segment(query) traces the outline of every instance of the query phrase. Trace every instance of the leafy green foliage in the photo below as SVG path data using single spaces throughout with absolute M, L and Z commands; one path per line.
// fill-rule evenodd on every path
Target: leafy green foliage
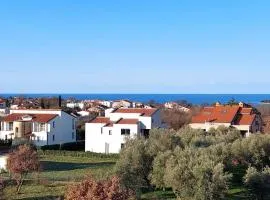
M 231 181 L 236 179 L 242 181 L 246 167 L 249 165 L 259 168 L 269 164 L 270 150 L 270 136 L 264 135 L 257 135 L 247 138 L 243 138 L 238 130 L 221 126 L 216 129 L 212 129 L 207 132 L 200 130 L 196 130 L 186 126 L 177 131 L 173 130 L 151 130 L 149 139 L 138 138 L 128 141 L 125 147 L 120 154 L 120 158 L 116 165 L 116 172 L 119 176 L 122 184 L 126 187 L 138 190 L 145 188 L 149 189 L 153 187 L 165 189 L 166 188 L 172 188 L 177 198 L 187 200 L 191 199 L 200 200 L 207 200 L 224 199 L 226 195 Z M 236 178 L 232 179 L 233 175 Z
M 252 196 L 259 200 L 268 199 L 269 199 L 270 195 L 270 169 L 269 167 L 265 167 L 262 171 L 258 171 L 257 169 L 253 167 L 249 167 L 247 170 L 246 174 L 244 177 L 244 182 L 245 184 Z

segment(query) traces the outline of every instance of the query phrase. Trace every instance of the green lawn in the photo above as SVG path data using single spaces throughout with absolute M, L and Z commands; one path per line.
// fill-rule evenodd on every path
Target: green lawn
M 16 200 L 54 199 L 60 196 L 64 195 L 67 185 L 78 181 L 89 175 L 91 175 L 98 179 L 103 179 L 112 175 L 113 173 L 113 168 L 117 158 L 101 158 L 93 156 L 94 157 L 81 157 L 46 155 L 41 156 L 42 171 L 38 174 L 31 174 L 26 178 L 28 179 L 23 186 L 20 194 L 16 194 L 14 183 L 9 183 L 9 185 L 5 188 L 4 193 L 5 199 Z M 156 191 L 142 194 L 142 199 L 145 200 L 166 200 L 175 200 L 175 197 L 172 191 L 164 191 L 158 190 Z M 227 198 L 229 200 L 239 200 L 248 199 L 245 191 L 242 187 L 233 186 L 229 191 Z M 8 174 L 4 174 L 5 177 L 8 178 Z
M 66 187 L 69 184 L 81 180 L 86 176 L 91 175 L 98 179 L 106 178 L 112 174 L 113 167 L 116 161 L 115 159 L 111 158 L 102 158 L 94 157 L 90 158 L 84 157 L 58 156 L 50 156 L 46 155 L 41 157 L 42 171 L 38 174 L 30 174 L 26 179 L 35 179 L 35 181 L 28 180 L 23 186 L 20 194 L 18 195 L 16 194 L 14 185 L 10 184 L 10 185 L 6 187 L 4 191 L 5 199 L 21 199 L 25 200 L 44 199 L 54 199 L 57 197 L 64 195 Z M 6 173 L 5 175 L 7 178 L 8 176 Z

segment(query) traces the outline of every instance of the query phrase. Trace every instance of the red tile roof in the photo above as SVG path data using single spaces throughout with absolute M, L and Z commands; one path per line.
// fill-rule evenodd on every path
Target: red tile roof
M 27 116 L 28 116 L 32 117 L 32 121 L 31 119 L 30 121 L 42 123 L 46 123 L 50 121 L 59 115 L 53 114 L 35 114 L 19 113 L 14 113 L 9 115 L 8 115 L 1 120 L 4 121 L 8 122 L 19 121 L 23 121 L 22 117 Z
M 137 113 L 142 115 L 140 116 L 151 116 L 159 109 L 151 108 L 147 109 L 149 108 L 119 108 L 114 111 L 112 112 L 117 113 Z
M 238 119 L 236 120 L 235 125 L 251 125 L 253 122 L 256 116 L 255 114 L 250 115 L 248 114 L 240 114 L 239 116 L 238 114 Z
M 240 113 L 243 114 L 251 114 L 252 110 L 252 108 L 240 108 Z
M 192 117 L 192 123 L 203 123 L 207 122 L 220 123 L 231 123 L 235 125 L 250 125 L 252 124 L 254 120 L 256 115 L 252 113 L 252 108 L 243 108 L 239 106 L 231 106 L 227 105 L 223 106 L 219 106 L 211 107 L 206 107 L 201 110 L 201 112 L 197 115 Z
M 137 124 L 138 123 L 138 119 L 126 119 L 122 118 L 115 123 L 117 124 Z
M 110 118 L 104 117 L 96 117 L 96 118 L 90 121 L 90 123 L 106 123 L 104 124 L 110 123 Z
M 202 123 L 207 122 L 226 123 L 231 123 L 235 117 L 239 109 L 239 106 L 219 106 L 215 107 L 209 107 L 203 108 L 201 112 L 197 115 L 192 118 L 192 123 Z

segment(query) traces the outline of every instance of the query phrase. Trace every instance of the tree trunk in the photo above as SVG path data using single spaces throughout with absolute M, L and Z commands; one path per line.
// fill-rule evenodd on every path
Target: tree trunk
M 24 181 L 24 177 L 25 176 L 21 175 L 20 182 L 17 188 L 17 193 L 18 195 L 20 191 Z

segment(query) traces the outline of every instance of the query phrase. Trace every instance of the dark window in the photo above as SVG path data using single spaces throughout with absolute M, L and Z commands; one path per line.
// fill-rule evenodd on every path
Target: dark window
M 40 137 L 38 135 L 37 137 L 37 142 L 41 141 L 40 140 Z
M 55 141 L 55 136 L 54 134 L 52 140 Z
M 55 128 L 55 121 L 53 121 L 53 128 Z
M 125 145 L 123 144 L 125 143 L 121 143 L 121 149 L 123 149 Z
M 109 130 L 109 135 L 112 135 L 112 130 Z
M 151 130 L 147 129 L 141 129 L 141 133 L 143 137 L 148 138 L 149 138 L 149 131 Z
M 101 126 L 101 134 L 103 134 L 103 128 Z
M 15 133 L 18 133 L 18 127 L 15 128 Z
M 13 122 L 9 122 L 9 131 L 12 131 L 13 129 Z
M 130 135 L 130 129 L 121 129 L 121 135 Z
M 73 131 L 75 128 L 75 121 L 76 120 L 72 119 L 72 127 Z

